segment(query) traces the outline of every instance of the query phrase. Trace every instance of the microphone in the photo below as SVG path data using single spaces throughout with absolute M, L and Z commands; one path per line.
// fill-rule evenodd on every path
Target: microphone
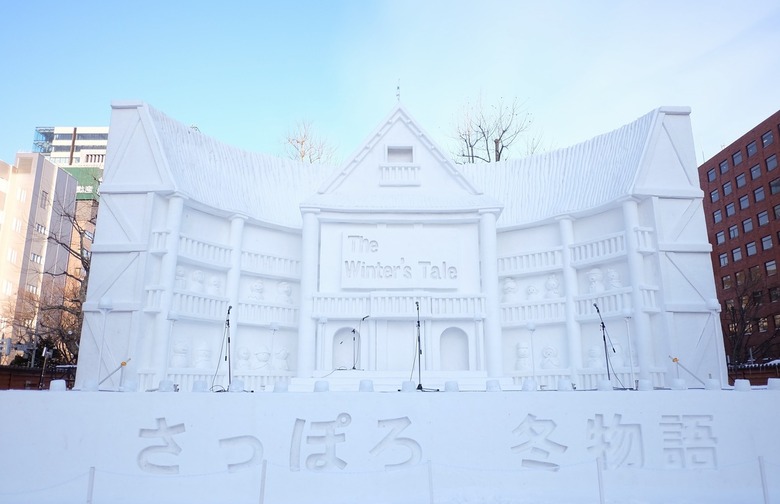
M 419 310 L 419 302 L 416 301 L 415 304 L 417 309 Z
M 369 315 L 364 316 L 361 320 L 361 321 L 365 321 L 368 317 L 369 319 Z
M 227 313 L 229 315 L 232 308 L 232 305 L 229 305 Z
M 600 313 L 600 311 L 596 303 L 593 303 L 594 308 L 596 309 L 597 313 Z

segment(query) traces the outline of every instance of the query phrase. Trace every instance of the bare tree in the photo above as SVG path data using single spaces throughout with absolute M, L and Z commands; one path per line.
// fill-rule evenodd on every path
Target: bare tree
M 303 162 L 329 164 L 335 160 L 336 150 L 328 140 L 318 134 L 313 127 L 311 122 L 302 121 L 297 123 L 295 128 L 289 132 L 286 136 L 284 144 L 286 157 Z
M 532 123 L 532 116 L 516 98 L 510 103 L 505 103 L 501 98 L 496 104 L 486 107 L 480 98 L 473 102 L 467 102 L 456 125 L 455 139 L 457 143 L 457 150 L 453 153 L 456 161 L 462 163 L 491 162 L 505 159 L 522 134 L 528 130 Z M 526 142 L 524 154 L 532 154 L 540 145 L 540 139 L 532 139 Z
M 765 277 L 755 273 L 746 275 L 739 271 L 735 283 L 735 297 L 730 299 L 726 300 L 724 312 L 721 317 L 726 343 L 726 349 L 730 366 L 735 367 L 747 364 L 760 363 L 776 357 L 780 346 L 780 330 L 769 331 L 767 299 L 768 285 Z

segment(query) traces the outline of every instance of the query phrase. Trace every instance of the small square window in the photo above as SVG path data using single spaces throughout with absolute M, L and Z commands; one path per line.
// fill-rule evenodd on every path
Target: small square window
M 755 281 L 759 279 L 761 274 L 761 270 L 760 266 L 756 265 L 757 266 L 750 267 L 749 270 L 749 277 L 751 281 Z
M 757 249 L 756 242 L 750 242 L 746 244 L 746 248 L 747 256 L 752 256 L 756 255 L 757 251 Z
M 749 207 L 749 199 L 747 195 L 740 197 L 739 200 L 740 209 L 745 209 Z
M 780 204 L 776 205 L 773 208 L 775 219 L 780 219 Z
M 739 286 L 744 285 L 745 281 L 745 276 L 744 272 L 740 271 L 739 271 L 735 273 L 735 277 L 736 285 Z
M 727 216 L 731 216 L 735 215 L 736 212 L 734 203 L 730 203 L 726 205 L 726 214 Z
M 764 200 L 765 198 L 765 192 L 764 187 L 759 187 L 754 190 L 754 198 L 755 202 L 759 202 Z
M 773 246 L 773 240 L 771 235 L 767 235 L 767 236 L 762 237 L 762 250 L 768 250 L 772 248 Z
M 761 168 L 759 164 L 755 165 L 750 169 L 751 179 L 756 179 L 760 177 L 761 173 Z
M 719 262 L 722 267 L 727 265 L 728 263 L 728 255 L 727 253 L 723 253 L 719 255 Z
M 733 239 L 738 237 L 739 233 L 738 226 L 734 225 L 729 227 L 728 232 L 729 230 L 729 238 Z
M 732 185 L 731 181 L 729 181 L 722 185 L 723 193 L 723 195 L 726 196 L 732 193 Z
M 758 321 L 759 332 L 767 332 L 768 330 L 768 318 L 766 317 L 760 317 Z
M 759 226 L 763 226 L 768 224 L 769 223 L 769 219 L 768 212 L 764 211 L 757 214 L 757 217 Z
M 728 172 L 729 169 L 728 162 L 725 160 L 719 164 L 720 173 L 723 174 L 727 172 Z
M 712 190 L 710 194 L 711 202 L 715 202 L 719 200 L 719 193 L 718 189 Z
M 743 228 L 743 232 L 748 233 L 746 232 L 752 231 L 753 227 L 752 218 L 747 218 L 749 219 L 745 219 L 742 223 Z
M 387 163 L 413 163 L 413 150 L 411 146 L 402 146 L 398 147 L 392 146 L 387 146 Z
M 714 168 L 709 170 L 708 169 L 707 176 L 708 181 L 712 182 L 713 181 L 716 179 L 716 171 Z
M 774 325 L 775 325 L 775 329 L 780 329 L 780 314 L 775 314 L 777 315 L 773 315 Z
M 743 158 L 742 151 L 738 151 L 732 155 L 732 159 L 733 163 L 734 166 L 738 166 L 742 162 Z
M 752 294 L 752 298 L 754 305 L 758 305 L 762 304 L 763 300 L 763 295 L 762 291 L 754 291 Z
M 763 147 L 765 147 L 772 144 L 773 142 L 773 132 L 770 130 L 763 134 L 761 138 L 762 138 L 762 143 Z
M 734 262 L 740 261 L 742 258 L 742 254 L 741 247 L 739 247 L 732 250 L 732 257 Z
M 725 234 L 723 231 L 719 231 L 721 232 L 716 233 L 716 242 L 717 244 L 721 244 L 725 243 Z
M 756 141 L 752 141 L 747 145 L 747 149 L 748 157 L 750 157 L 756 154 L 758 149 L 757 150 L 757 146 Z
M 722 277 L 722 288 L 725 289 L 729 289 L 733 286 L 732 281 L 731 275 L 726 275 Z
M 746 185 L 746 176 L 743 172 L 743 174 L 741 174 L 736 177 L 737 187 L 740 188 Z
M 778 167 L 777 155 L 775 154 L 774 154 L 765 159 L 767 171 L 771 171 Z
M 775 259 L 770 261 L 765 262 L 765 268 L 767 276 L 773 276 L 777 274 L 777 267 Z
M 720 209 L 713 211 L 713 217 L 714 223 L 720 223 L 722 220 L 722 213 Z
M 775 194 L 780 193 L 780 178 L 770 181 L 770 192 L 771 194 Z
M 769 289 L 770 302 L 776 302 L 780 301 L 780 287 L 773 287 Z

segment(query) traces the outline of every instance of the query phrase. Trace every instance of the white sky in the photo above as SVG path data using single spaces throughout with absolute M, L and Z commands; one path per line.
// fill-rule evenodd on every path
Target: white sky
M 402 101 L 411 114 L 442 144 L 447 144 L 456 115 L 467 99 L 481 96 L 486 103 L 518 97 L 535 117 L 534 135 L 542 135 L 546 147 L 564 147 L 616 128 L 662 105 L 690 105 L 698 158 L 702 162 L 780 108 L 780 3 L 768 0 L 720 1 L 716 0 L 564 1 L 414 1 L 162 2 L 140 0 L 129 2 L 4 2 L 0 7 L 5 42 L 0 47 L 5 77 L 0 84 L 0 159 L 13 162 L 16 150 L 31 150 L 34 128 L 43 125 L 103 125 L 109 122 L 111 100 L 141 99 L 181 122 L 197 124 L 203 132 L 244 149 L 279 154 L 284 134 L 299 120 L 313 121 L 315 128 L 339 147 L 339 156 L 348 156 L 390 111 L 400 79 Z

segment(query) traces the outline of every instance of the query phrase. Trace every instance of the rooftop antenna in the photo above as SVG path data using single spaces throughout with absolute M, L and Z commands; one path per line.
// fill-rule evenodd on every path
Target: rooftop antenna
M 397 82 L 396 95 L 397 101 L 400 102 L 400 80 L 399 78 Z

